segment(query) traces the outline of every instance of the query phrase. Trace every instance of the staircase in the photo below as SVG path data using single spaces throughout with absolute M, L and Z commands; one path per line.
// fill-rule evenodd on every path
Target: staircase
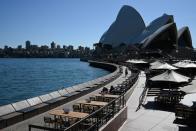
M 162 88 L 149 88 L 147 95 L 148 96 L 156 96 L 160 95 L 161 89 Z

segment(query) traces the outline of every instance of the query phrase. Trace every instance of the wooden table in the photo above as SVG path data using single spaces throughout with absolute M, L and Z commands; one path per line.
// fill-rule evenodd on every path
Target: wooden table
M 63 113 L 65 112 L 62 110 L 56 109 L 58 110 L 53 110 L 48 113 L 51 115 L 65 117 L 73 118 L 77 118 L 81 119 L 89 115 L 88 113 L 77 112 L 71 111 L 67 113 Z
M 107 102 L 95 101 L 85 102 L 87 101 L 82 100 L 77 102 L 77 103 L 81 105 L 82 104 L 87 105 L 100 106 L 104 106 L 108 104 Z
M 94 96 L 99 97 L 114 98 L 118 98 L 119 96 L 120 95 L 116 95 L 106 94 L 94 94 Z

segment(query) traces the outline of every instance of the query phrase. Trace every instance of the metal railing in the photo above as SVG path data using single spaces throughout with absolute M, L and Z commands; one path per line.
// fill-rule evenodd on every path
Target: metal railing
M 36 131 L 39 129 L 41 130 L 52 131 L 98 131 L 100 127 L 106 123 L 117 113 L 125 106 L 126 102 L 125 95 L 128 89 L 129 90 L 132 86 L 137 80 L 139 75 L 138 71 L 133 71 L 132 77 L 130 79 L 131 84 L 125 85 L 129 87 L 126 91 L 117 98 L 111 101 L 105 106 L 100 108 L 91 114 L 84 118 L 78 121 L 70 126 L 63 129 L 58 129 L 44 126 L 34 125 L 30 124 L 29 127 L 29 131 L 33 131 L 33 129 L 36 129 Z
M 124 108 L 125 104 L 124 93 L 117 98 L 111 101 L 105 106 L 100 108 L 91 114 L 84 118 L 78 121 L 72 125 L 66 128 L 62 129 L 62 128 L 60 129 L 43 126 L 35 125 L 30 124 L 29 127 L 29 131 L 33 131 L 33 129 L 36 129 L 36 131 L 39 129 L 41 130 L 52 131 L 98 131 L 98 129 L 108 121 L 117 113 L 123 108 Z

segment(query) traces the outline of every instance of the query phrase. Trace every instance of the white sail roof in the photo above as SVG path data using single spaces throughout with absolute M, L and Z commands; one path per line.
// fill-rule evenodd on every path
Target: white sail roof
M 118 46 L 122 43 L 129 44 L 130 40 L 131 39 L 132 39 L 139 35 L 145 28 L 146 27 L 144 22 L 141 16 L 134 8 L 127 5 L 124 5 L 119 12 L 117 17 L 116 19 L 109 28 L 102 36 L 99 42 L 105 44 L 109 44 L 113 46 L 113 47 L 117 47 Z

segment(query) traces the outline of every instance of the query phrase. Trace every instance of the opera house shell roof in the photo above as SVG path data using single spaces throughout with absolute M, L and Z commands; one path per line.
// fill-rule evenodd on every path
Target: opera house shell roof
M 178 32 L 173 16 L 171 15 L 164 14 L 158 18 L 154 20 L 147 26 L 146 27 L 144 21 L 139 13 L 132 7 L 125 5 L 120 10 L 118 14 L 116 19 L 109 28 L 102 36 L 99 42 L 100 43 L 110 45 L 113 47 L 117 47 L 123 43 L 127 45 L 130 45 L 139 44 L 142 49 L 153 49 L 168 50 L 177 49 L 178 47 L 193 48 L 192 45 L 191 35 L 189 30 L 188 27 L 185 27 L 181 28 Z

